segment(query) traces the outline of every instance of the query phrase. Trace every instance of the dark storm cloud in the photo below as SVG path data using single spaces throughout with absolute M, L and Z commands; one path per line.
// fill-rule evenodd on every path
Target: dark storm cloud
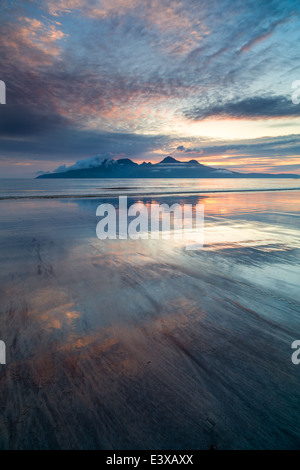
M 246 118 L 250 119 L 255 118 L 267 118 L 290 117 L 300 117 L 300 108 L 294 105 L 291 100 L 283 96 L 269 96 L 263 97 L 257 96 L 234 102 L 227 102 L 223 104 L 209 106 L 206 108 L 196 108 L 186 111 L 186 116 L 191 119 L 198 120 L 210 117 L 223 118 Z
M 16 139 L 11 139 L 11 135 L 3 138 L 1 143 L 0 158 L 7 158 L 9 155 L 11 159 L 18 158 L 22 155 L 42 161 L 51 159 L 54 155 L 57 157 L 72 161 L 80 157 L 84 158 L 100 154 L 110 154 L 113 156 L 119 156 L 138 157 L 146 153 L 162 146 L 169 140 L 163 136 L 145 136 L 127 133 L 125 134 L 94 131 L 78 129 L 74 127 L 65 127 L 55 126 L 51 127 L 37 124 L 38 120 L 36 115 L 34 119 L 27 127 L 25 135 L 21 135 L 21 131 L 19 132 L 20 138 Z M 20 125 L 23 133 L 25 125 L 24 119 Z M 37 131 L 41 133 L 38 136 Z
M 201 146 L 199 146 L 192 148 L 181 147 L 176 149 L 188 154 L 189 153 L 199 154 L 200 157 L 222 155 L 226 154 L 232 156 L 241 154 L 250 157 L 257 157 L 257 155 L 269 155 L 270 158 L 285 155 L 295 155 L 300 154 L 300 135 L 292 135 L 290 136 L 279 136 L 275 138 L 267 138 L 267 137 L 251 140 L 233 141 L 229 144 L 222 141 L 212 144 L 204 141 Z
M 43 113 L 35 113 L 32 108 L 23 106 L 13 106 L 7 105 L 5 109 L 0 109 L 0 134 L 2 139 L 14 137 L 30 137 L 35 136 L 40 137 L 41 134 L 47 134 L 58 131 L 69 126 L 69 121 L 59 114 Z

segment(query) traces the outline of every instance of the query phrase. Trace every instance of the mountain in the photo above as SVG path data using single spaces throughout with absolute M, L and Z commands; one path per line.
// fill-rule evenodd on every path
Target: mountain
M 164 164 L 169 163 L 173 164 L 174 163 L 183 163 L 176 160 L 172 157 L 168 156 L 169 157 L 165 157 L 161 162 L 158 163 L 160 164 Z
M 96 165 L 84 167 L 81 160 L 79 168 L 76 168 L 76 164 L 69 168 L 64 167 L 62 171 L 57 170 L 52 173 L 42 174 L 36 178 L 299 178 L 300 175 L 290 174 L 276 174 L 254 173 L 240 173 L 220 168 L 214 168 L 200 163 L 196 160 L 191 160 L 187 162 L 180 162 L 169 155 L 160 162 L 155 164 L 143 162 L 142 164 L 138 164 L 127 158 L 104 160 L 100 163 Z
M 118 159 L 117 162 L 119 165 L 125 165 L 138 166 L 138 164 L 127 158 L 123 158 L 125 159 Z

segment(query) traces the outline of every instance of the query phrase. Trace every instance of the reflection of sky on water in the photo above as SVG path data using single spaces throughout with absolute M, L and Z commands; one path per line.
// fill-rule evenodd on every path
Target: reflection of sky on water
M 189 198 L 138 199 L 145 203 L 205 203 L 205 245 L 203 250 L 189 252 L 184 249 L 185 240 L 99 240 L 96 236 L 96 208 L 103 200 L 66 200 L 2 201 L 0 205 L 2 241 L 0 283 L 1 298 L 0 331 L 6 341 L 9 360 L 2 392 L 11 397 L 0 420 L 20 419 L 17 410 L 24 414 L 28 408 L 19 400 L 25 395 L 33 422 L 39 417 L 38 434 L 32 441 L 44 448 L 52 432 L 61 443 L 76 428 L 72 437 L 79 447 L 91 445 L 88 437 L 92 429 L 98 446 L 116 445 L 120 435 L 129 437 L 128 449 L 142 436 L 146 446 L 156 448 L 160 442 L 168 448 L 174 441 L 193 446 L 204 432 L 205 449 L 212 443 L 207 414 L 216 424 L 213 440 L 221 447 L 296 446 L 297 432 L 287 432 L 291 425 L 296 430 L 300 422 L 295 391 L 299 386 L 298 372 L 290 364 L 290 345 L 299 330 L 299 205 L 299 193 L 253 193 Z M 148 428 L 145 434 L 136 423 L 136 432 L 127 426 L 132 419 L 139 424 L 141 418 Z M 279 421 L 282 425 L 275 436 L 270 432 Z M 67 413 L 71 429 L 63 428 Z M 2 440 L 9 443 L 9 438 L 3 430 Z M 261 389 L 268 395 L 268 403 L 264 399 Z M 118 199 L 104 200 L 117 205 Z M 19 430 L 27 436 L 23 423 Z M 167 433 L 171 422 L 175 430 Z M 127 205 L 137 201 L 131 197 Z M 54 430 L 52 422 L 60 423 Z M 161 419 L 153 411 L 155 407 Z
M 199 262 L 208 264 L 213 261 L 212 267 L 215 268 L 219 262 L 219 271 L 232 271 L 232 277 L 250 278 L 252 283 L 259 283 L 270 289 L 278 288 L 279 283 L 284 291 L 297 296 L 299 243 L 299 231 L 300 219 L 297 214 L 300 204 L 300 193 L 264 193 L 211 195 L 207 197 L 165 197 L 162 201 L 154 198 L 128 198 L 128 207 L 135 202 L 143 202 L 149 209 L 153 203 L 180 204 L 204 204 L 205 212 L 204 250 L 188 253 L 184 250 L 187 238 L 163 240 L 108 240 L 102 241 L 97 238 L 95 230 L 97 222 L 96 209 L 103 200 L 80 199 L 70 200 L 1 201 L 1 232 L 3 239 L 7 244 L 7 250 L 3 251 L 2 260 L 10 271 L 15 267 L 20 276 L 29 276 L 30 282 L 36 283 L 30 276 L 36 272 L 49 278 L 59 269 L 65 283 L 65 277 L 73 280 L 74 286 L 79 281 L 84 284 L 80 277 L 84 273 L 85 279 L 90 279 L 91 287 L 90 298 L 97 284 L 105 285 L 105 270 L 114 272 L 115 282 L 120 282 L 124 266 L 129 270 L 139 269 L 141 273 L 153 265 L 172 263 L 173 266 L 196 266 Z M 118 206 L 118 199 L 113 198 L 104 201 Z M 7 277 L 4 269 L 1 276 L 7 286 Z M 36 268 L 30 268 L 30 262 L 35 260 L 37 256 Z M 87 295 L 83 294 L 85 301 L 91 303 Z M 47 288 L 47 283 L 43 286 L 44 292 Z

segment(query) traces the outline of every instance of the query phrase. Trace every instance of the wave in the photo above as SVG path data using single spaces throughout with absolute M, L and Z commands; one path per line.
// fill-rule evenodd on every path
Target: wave
M 125 196 L 132 197 L 137 197 L 135 196 L 144 197 L 157 196 L 164 197 L 162 196 L 195 195 L 221 193 L 231 193 L 264 192 L 291 191 L 299 191 L 300 187 L 296 187 L 294 188 L 274 188 L 232 189 L 221 189 L 182 191 L 169 191 L 157 192 L 153 191 L 147 192 L 117 192 L 113 193 L 113 190 L 117 191 L 121 188 L 108 188 L 111 190 L 106 193 L 70 194 L 60 194 L 28 195 L 29 194 L 21 195 L 0 195 L 0 201 L 2 200 L 39 199 L 67 199 L 100 198 Z

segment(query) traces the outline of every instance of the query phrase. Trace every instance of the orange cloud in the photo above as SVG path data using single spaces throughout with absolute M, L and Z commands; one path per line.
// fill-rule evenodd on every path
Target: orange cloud
M 40 65 L 51 65 L 53 57 L 59 56 L 61 49 L 55 42 L 67 36 L 52 23 L 46 24 L 36 19 L 32 19 L 27 17 L 19 17 L 18 20 L 19 23 L 13 26 L 13 28 L 9 29 L 2 38 L 2 44 L 5 48 L 10 49 L 10 56 L 14 59 L 25 63 L 31 66 Z

